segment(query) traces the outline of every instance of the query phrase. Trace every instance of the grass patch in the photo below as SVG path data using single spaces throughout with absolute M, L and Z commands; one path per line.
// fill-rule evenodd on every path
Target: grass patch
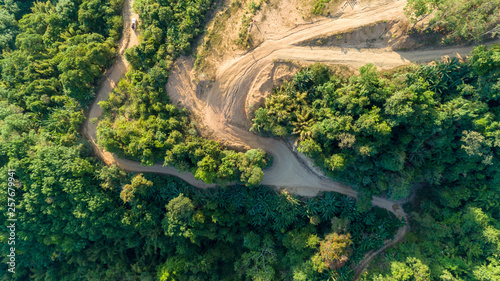
M 257 11 L 259 11 L 263 3 L 267 1 L 261 0 L 258 3 L 253 0 L 251 0 L 247 8 L 247 12 L 242 16 L 241 20 L 241 24 L 238 35 L 238 39 L 235 40 L 235 44 L 240 47 L 246 49 L 250 49 L 253 47 L 252 42 L 251 35 L 250 37 L 249 31 L 251 24 L 253 20 L 252 15 L 255 15 Z
M 241 19 L 241 24 L 238 35 L 238 39 L 235 42 L 236 45 L 243 48 L 249 49 L 252 47 L 250 34 L 249 33 L 249 28 L 252 21 L 252 17 L 246 14 L 244 14 Z
M 316 15 L 320 15 L 323 14 L 325 8 L 327 3 L 329 3 L 330 0 L 317 0 L 314 4 L 312 11 L 312 13 Z
M 226 27 L 226 24 L 232 15 L 236 13 L 241 7 L 241 3 L 239 1 L 235 0 L 222 12 L 216 15 L 213 21 L 214 23 L 211 29 L 209 30 L 204 42 L 203 43 L 201 49 L 198 53 L 194 65 L 194 69 L 198 71 L 206 69 L 210 67 L 209 63 L 206 58 L 211 53 L 215 50 L 220 50 L 222 43 L 223 33 Z

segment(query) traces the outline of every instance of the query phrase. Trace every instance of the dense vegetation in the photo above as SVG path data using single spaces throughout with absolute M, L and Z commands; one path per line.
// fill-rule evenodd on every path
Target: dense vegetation
M 385 210 L 375 208 L 363 214 L 352 198 L 331 193 L 310 199 L 298 198 L 285 192 L 277 193 L 261 186 L 245 187 L 240 185 L 200 191 L 175 178 L 126 173 L 114 167 L 102 166 L 92 155 L 92 149 L 79 130 L 85 118 L 83 112 L 92 100 L 95 84 L 115 56 L 115 45 L 122 23 L 119 13 L 123 2 L 112 0 L 48 1 L 42 2 L 2 0 L 0 6 L 1 23 L 10 25 L 0 26 L 0 200 L 0 209 L 6 226 L 8 169 L 15 169 L 16 195 L 16 274 L 7 272 L 6 257 L 11 245 L 7 245 L 8 233 L 0 233 L 2 265 L 0 280 L 351 280 L 350 269 L 367 251 L 378 248 L 402 224 Z M 335 167 L 366 176 L 378 185 L 367 184 L 364 177 L 346 177 L 364 187 L 365 193 L 389 190 L 391 195 L 404 196 L 409 185 L 398 184 L 404 179 L 411 183 L 422 179 L 390 167 L 401 167 L 388 151 L 390 145 L 417 157 L 417 161 L 404 159 L 403 167 L 415 175 L 422 173 L 429 184 L 422 192 L 420 203 L 410 206 L 415 212 L 412 219 L 415 230 L 400 247 L 382 259 L 390 267 L 373 268 L 368 280 L 389 280 L 416 277 L 450 280 L 499 280 L 499 182 L 498 169 L 500 62 L 499 48 L 489 49 L 477 48 L 468 63 L 451 62 L 413 68 L 409 75 L 404 70 L 381 74 L 368 66 L 350 80 L 334 77 L 326 68 L 318 66 L 302 71 L 280 90 L 292 93 L 279 116 L 290 118 L 305 115 L 310 108 L 312 116 L 334 116 L 333 112 L 347 109 L 354 120 L 369 120 L 361 132 L 352 130 L 342 143 L 330 134 L 330 149 L 345 158 L 330 155 Z M 169 65 L 180 52 L 188 52 L 190 44 L 208 4 L 204 2 L 137 1 L 137 7 L 142 13 L 144 42 L 126 53 L 134 68 L 104 104 L 107 115 L 100 132 L 114 138 L 99 138 L 110 147 L 150 165 L 158 154 L 181 169 L 193 169 L 197 177 L 209 181 L 238 179 L 249 184 L 258 183 L 264 161 L 262 150 L 239 153 L 225 150 L 217 143 L 199 139 L 185 112 L 168 103 L 163 87 Z M 301 150 L 317 136 L 305 130 L 313 123 L 302 117 L 290 125 L 268 123 L 260 112 L 261 127 L 281 135 L 295 132 L 302 135 Z M 376 134 L 384 121 L 407 140 L 378 142 Z M 368 170 L 353 168 L 351 161 L 372 167 Z M 416 126 L 432 119 L 428 132 Z M 370 148 L 378 150 L 383 163 L 377 161 Z M 323 91 L 333 94 L 327 99 L 320 95 Z M 126 116 L 128 129 L 124 121 L 113 116 Z M 298 115 L 286 110 L 297 108 Z M 352 151 L 339 152 L 345 146 Z M 325 115 L 315 115 L 316 109 Z
M 415 24 L 422 21 L 427 18 L 429 19 L 428 25 L 423 29 L 424 31 L 435 30 L 445 34 L 445 42 L 460 41 L 469 41 L 474 40 L 479 41 L 493 37 L 500 33 L 500 0 L 409 0 L 405 9 L 405 14 L 411 22 Z
M 424 183 L 413 202 L 404 207 L 410 215 L 412 231 L 406 237 L 404 243 L 378 258 L 362 279 L 378 281 L 393 280 L 500 280 L 500 164 L 500 45 L 494 45 L 488 50 L 485 46 L 476 47 L 466 63 L 450 60 L 430 65 L 413 66 L 387 72 L 377 72 L 371 64 L 360 68 L 359 75 L 343 78 L 321 65 L 314 65 L 297 73 L 293 79 L 274 91 L 267 101 L 265 107 L 257 110 L 253 129 L 281 136 L 293 134 L 298 137 L 299 150 L 312 157 L 325 172 L 337 179 L 346 181 L 362 191 L 361 202 L 368 198 L 370 194 L 387 194 L 395 198 L 405 198 L 416 183 Z
M 19 26 L 18 21 L 22 16 L 28 12 L 33 0 L 23 0 L 19 1 L 9 0 L 0 0 L 0 53 L 4 50 L 11 50 L 15 48 L 15 39 L 20 30 Z
M 9 176 L 15 179 L 16 245 L 8 244 L 9 232 L 0 233 L 2 263 L 0 280 L 279 280 L 322 280 L 334 276 L 349 278 L 351 264 L 392 236 L 401 223 L 385 210 L 375 209 L 370 214 L 362 214 L 356 210 L 354 199 L 330 193 L 313 199 L 304 199 L 258 186 L 248 188 L 239 185 L 201 191 L 173 177 L 128 174 L 115 167 L 105 167 L 92 157 L 92 148 L 81 135 L 80 128 L 85 118 L 83 112 L 92 100 L 96 83 L 115 55 L 115 43 L 121 28 L 121 1 L 90 0 L 74 1 L 61 0 L 42 2 L 2 2 L 2 8 L 11 11 L 19 31 L 6 39 L 0 64 L 0 202 L 4 228 L 8 223 L 7 201 Z M 164 92 L 160 92 L 165 83 L 166 61 L 160 61 L 147 66 L 135 65 L 127 80 L 122 81 L 113 95 L 118 98 L 127 90 L 130 109 L 125 114 L 138 120 L 129 122 L 132 128 L 139 128 L 144 116 L 160 119 L 148 124 L 158 126 L 155 132 L 166 146 L 174 144 L 170 155 L 177 166 L 188 167 L 194 163 L 211 167 L 216 160 L 218 172 L 230 179 L 236 175 L 246 183 L 252 183 L 256 168 L 253 164 L 264 165 L 263 152 L 255 150 L 241 153 L 223 150 L 218 143 L 198 139 L 184 112 L 169 104 Z M 132 62 L 151 47 L 181 49 L 186 39 L 180 35 L 166 41 L 173 46 L 155 45 L 149 30 L 143 30 L 145 43 L 127 54 Z M 7 255 L 14 245 L 16 255 L 15 275 L 7 271 Z M 191 21 L 184 13 L 194 11 L 177 9 L 175 19 Z M 195 173 L 199 178 L 210 179 L 211 175 L 199 167 Z M 169 13 L 168 9 L 149 7 L 154 11 Z M 141 107 L 142 97 L 148 108 Z M 15 173 L 7 174 L 8 169 L 14 169 Z M 149 105 L 156 111 L 148 113 Z M 178 136 L 185 146 L 179 145 Z
M 107 100 L 99 103 L 104 110 L 103 118 L 98 125 L 98 140 L 107 150 L 139 160 L 147 166 L 163 160 L 165 165 L 171 165 L 182 171 L 191 171 L 197 178 L 209 183 L 217 182 L 240 181 L 250 185 L 258 184 L 263 176 L 262 168 L 267 165 L 264 150 L 250 150 L 244 153 L 224 149 L 218 142 L 210 141 L 200 138 L 193 123 L 189 120 L 187 111 L 170 104 L 165 88 L 169 70 L 174 59 L 181 54 L 186 54 L 190 51 L 193 38 L 200 33 L 200 28 L 212 2 L 208 0 L 202 0 L 191 2 L 182 0 L 176 1 L 162 1 L 144 0 L 133 2 L 142 19 L 142 42 L 137 46 L 126 51 L 125 55 L 133 69 L 127 73 L 127 78 L 121 81 Z
M 75 171 L 83 160 L 79 159 L 77 150 L 70 148 L 60 151 L 52 147 L 46 148 L 40 147 L 36 157 L 27 169 L 18 170 L 19 180 L 23 183 L 22 202 L 17 212 L 20 223 L 18 233 L 18 266 L 15 280 L 24 280 L 29 274 L 33 280 L 271 280 L 325 280 L 330 276 L 343 276 L 343 280 L 349 280 L 350 272 L 348 266 L 362 257 L 364 252 L 380 246 L 384 240 L 391 237 L 401 223 L 385 210 L 375 209 L 367 216 L 355 211 L 354 199 L 330 193 L 304 201 L 286 193 L 276 193 L 264 187 L 246 188 L 238 185 L 223 189 L 202 190 L 194 188 L 175 178 L 126 174 L 113 167 L 99 167 L 94 173 L 92 169 Z M 120 194 L 126 203 L 118 198 Z M 4 246 L 2 253 L 8 252 Z
M 405 238 L 404 242 L 373 261 L 372 266 L 361 280 L 366 281 L 382 281 L 403 280 L 403 276 L 407 276 L 407 280 L 439 280 L 462 281 L 493 281 L 500 280 L 500 188 L 498 184 L 490 182 L 479 185 L 467 185 L 460 181 L 452 185 L 434 186 L 422 190 L 414 205 L 407 208 L 412 211 L 410 223 L 412 230 Z
M 297 135 L 299 142 L 298 150 L 315 159 L 315 163 L 334 178 L 348 183 L 368 195 L 386 193 L 397 199 L 406 197 L 414 183 L 425 182 L 437 185 L 451 184 L 459 180 L 470 186 L 479 186 L 489 183 L 499 184 L 500 126 L 500 94 L 500 46 L 496 45 L 489 51 L 483 46 L 475 49 L 470 60 L 466 63 L 450 60 L 433 65 L 414 66 L 390 72 L 380 73 L 370 64 L 359 69 L 360 74 L 344 79 L 330 72 L 325 66 L 315 65 L 298 72 L 293 79 L 280 87 L 267 99 L 264 107 L 257 110 L 252 129 L 261 132 L 269 132 L 278 136 Z

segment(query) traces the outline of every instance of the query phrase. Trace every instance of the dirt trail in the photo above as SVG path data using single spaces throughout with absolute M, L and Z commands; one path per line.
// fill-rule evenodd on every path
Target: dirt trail
M 118 55 L 112 66 L 104 73 L 104 77 L 100 81 L 96 97 L 91 107 L 83 127 L 83 132 L 93 145 L 94 150 L 108 165 L 116 162 L 113 155 L 110 153 L 99 149 L 96 143 L 96 133 L 97 123 L 92 122 L 92 119 L 97 118 L 102 114 L 103 110 L 98 104 L 98 102 L 105 100 L 110 93 L 127 71 L 129 64 L 123 56 L 125 50 L 138 44 L 137 32 L 131 29 L 131 22 L 132 18 L 139 18 L 137 14 L 133 12 L 132 5 L 133 0 L 125 0 L 122 10 L 122 15 L 124 24 L 122 37 L 118 43 Z
M 251 86 L 261 70 L 272 64 L 274 59 L 284 59 L 345 64 L 356 67 L 370 62 L 383 69 L 391 68 L 413 62 L 427 62 L 446 56 L 465 56 L 472 48 L 457 48 L 425 51 L 397 52 L 387 49 L 350 49 L 319 47 L 300 47 L 297 43 L 317 36 L 333 34 L 382 20 L 400 19 L 406 1 L 394 0 L 385 2 L 375 1 L 365 6 L 360 5 L 355 11 L 347 12 L 340 17 L 297 26 L 282 34 L 274 34 L 251 52 L 223 63 L 218 69 L 215 82 L 207 85 L 202 83 L 197 85 L 193 81 L 192 70 L 193 60 L 189 58 L 182 58 L 177 61 L 170 75 L 167 90 L 174 104 L 178 102 L 192 111 L 212 133 L 213 137 L 227 144 L 249 148 L 262 148 L 274 157 L 273 166 L 266 171 L 262 184 L 284 188 L 298 195 L 311 197 L 316 195 L 321 191 L 332 191 L 355 197 L 358 193 L 350 188 L 329 179 L 304 164 L 282 140 L 271 138 L 264 138 L 249 132 L 250 122 L 245 111 L 245 102 Z M 123 55 L 124 50 L 138 44 L 137 35 L 130 27 L 131 17 L 139 18 L 132 10 L 131 4 L 134 0 L 126 0 L 123 10 L 124 26 L 123 38 L 119 43 L 120 49 L 118 57 L 101 82 L 98 93 L 84 126 L 84 133 L 94 147 L 96 154 L 108 164 L 115 164 L 126 171 L 147 172 L 174 175 L 199 188 L 215 187 L 196 180 L 191 173 L 181 173 L 172 167 L 164 167 L 158 164 L 153 166 L 143 166 L 137 162 L 119 158 L 99 148 L 96 143 L 96 124 L 89 121 L 102 115 L 102 110 L 97 103 L 105 99 L 127 70 L 128 64 Z M 376 252 L 368 254 L 355 270 L 358 276 L 374 256 L 387 247 L 402 239 L 408 228 L 403 226 L 398 232 L 395 239 L 387 242 L 383 248 Z M 400 206 L 385 198 L 373 197 L 373 204 L 393 212 L 399 217 L 407 217 Z
M 242 56 L 224 62 L 217 70 L 215 83 L 193 85 L 192 58 L 182 58 L 178 60 L 170 74 L 166 90 L 174 104 L 179 103 L 195 114 L 203 127 L 211 133 L 211 137 L 231 146 L 250 148 L 262 148 L 273 156 L 274 164 L 265 174 L 262 184 L 289 188 L 300 195 L 314 196 L 320 191 L 334 191 L 356 197 L 356 192 L 336 182 L 314 174 L 302 164 L 284 142 L 278 139 L 260 137 L 248 131 L 251 125 L 245 106 L 248 92 L 261 71 L 269 67 L 276 60 L 292 60 L 347 64 L 354 67 L 358 67 L 370 62 L 383 69 L 388 69 L 414 62 L 427 62 L 447 56 L 464 57 L 473 47 L 421 51 L 397 52 L 390 49 L 347 49 L 323 47 L 302 47 L 297 45 L 301 42 L 319 36 L 333 34 L 352 29 L 382 20 L 402 19 L 405 1 L 395 0 L 391 1 L 375 1 L 354 11 L 345 14 L 340 17 L 303 25 L 293 28 L 281 35 L 274 34 L 255 49 Z M 391 210 L 394 203 L 375 197 L 372 204 Z
M 108 98 L 109 94 L 128 70 L 129 64 L 123 56 L 125 50 L 139 44 L 138 35 L 137 31 L 131 29 L 131 24 L 132 18 L 139 19 L 139 16 L 133 11 L 132 6 L 133 0 L 126 0 L 122 9 L 122 15 L 124 24 L 122 37 L 118 43 L 119 51 L 118 56 L 113 64 L 106 72 L 100 82 L 98 89 L 97 95 L 91 107 L 83 127 L 84 134 L 92 145 L 95 153 L 100 158 L 108 165 L 115 164 L 124 170 L 139 172 L 147 172 L 174 175 L 197 187 L 202 188 L 214 187 L 216 185 L 208 185 L 201 181 L 196 179 L 191 173 L 181 173 L 172 167 L 164 167 L 158 164 L 153 166 L 142 166 L 140 163 L 125 159 L 121 159 L 103 149 L 99 148 L 96 142 L 97 139 L 96 134 L 97 123 L 92 122 L 93 118 L 98 118 L 103 112 L 102 108 L 97 103 Z

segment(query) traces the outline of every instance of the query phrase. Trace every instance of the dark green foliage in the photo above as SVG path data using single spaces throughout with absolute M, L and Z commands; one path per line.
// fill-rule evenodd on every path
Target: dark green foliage
M 410 218 L 411 232 L 407 234 L 404 242 L 376 259 L 360 280 L 372 281 L 393 280 L 499 280 L 500 218 L 500 175 L 498 168 L 499 150 L 499 107 L 497 86 L 500 75 L 500 47 L 494 44 L 491 49 L 481 46 L 475 49 L 467 62 L 463 63 L 453 60 L 438 63 L 434 66 L 424 66 L 412 67 L 409 72 L 402 70 L 379 74 L 377 80 L 391 89 L 382 104 L 374 98 L 379 95 L 375 87 L 367 102 L 381 108 L 378 123 L 385 122 L 391 127 L 391 138 L 387 140 L 374 129 L 370 135 L 357 134 L 353 128 L 339 136 L 339 140 L 327 143 L 340 149 L 353 148 L 362 137 L 371 136 L 370 143 L 378 143 L 382 139 L 381 146 L 373 146 L 377 153 L 357 159 L 355 167 L 348 163 L 357 157 L 355 153 L 343 152 L 334 154 L 329 162 L 344 170 L 339 175 L 358 170 L 374 178 L 366 180 L 362 175 L 349 181 L 366 186 L 359 197 L 358 205 L 373 192 L 388 190 L 391 194 L 407 194 L 408 190 L 401 187 L 400 182 L 408 186 L 419 181 L 425 181 L 418 192 L 416 198 L 404 207 Z M 341 125 L 350 127 L 357 119 L 353 112 L 364 112 L 354 105 L 341 107 L 346 89 L 357 88 L 352 82 L 361 79 L 356 77 L 339 85 L 331 94 L 333 101 L 327 95 L 310 103 L 323 106 L 314 108 L 319 112 L 341 116 L 348 111 L 347 122 Z M 313 134 L 301 142 L 301 147 L 307 148 L 306 153 L 319 155 L 330 148 Z M 380 238 L 365 237 L 358 247 L 362 248 L 381 243 Z M 363 219 L 364 224 L 370 225 L 373 221 L 372 213 L 367 213 Z M 333 223 L 335 229 L 342 229 L 343 221 Z M 317 114 L 318 123 L 329 116 Z M 333 136 L 327 139 L 335 140 L 333 131 L 326 131 Z M 366 75 L 365 71 L 360 71 L 361 76 Z M 330 126 L 334 131 L 339 125 L 334 126 Z
M 470 186 L 460 180 L 451 185 L 428 188 L 421 190 L 417 202 L 413 207 L 411 223 L 413 231 L 405 239 L 403 243 L 372 263 L 386 266 L 372 266 L 361 280 L 398 280 L 398 276 L 406 275 L 415 278 L 410 280 L 496 280 L 500 279 L 499 261 L 500 245 L 498 237 L 500 237 L 500 228 L 498 215 L 500 208 L 498 203 L 500 191 L 497 184 L 480 185 Z M 426 279 L 417 279 L 418 276 L 426 276 Z
M 405 198 L 413 184 L 425 181 L 431 184 L 450 183 L 457 180 L 463 180 L 472 184 L 492 181 L 498 184 L 499 163 L 498 132 L 499 117 L 498 86 L 500 75 L 500 48 L 496 44 L 488 51 L 484 46 L 476 48 L 468 62 L 460 63 L 456 59 L 439 62 L 435 66 L 423 65 L 389 73 L 378 73 L 371 64 L 360 68 L 360 74 L 351 76 L 348 80 L 342 80 L 334 74 L 326 74 L 325 68 L 317 65 L 298 72 L 291 81 L 281 86 L 267 99 L 265 107 L 258 109 L 252 130 L 271 133 L 281 136 L 292 134 L 299 136 L 299 150 L 314 159 L 325 172 L 338 180 L 345 181 L 363 191 L 360 202 L 366 208 L 372 194 L 388 193 L 392 198 Z
M 17 9 L 8 10 L 8 7 L 0 6 L 0 53 L 5 49 L 14 49 L 14 40 L 19 31 L 18 25 L 15 17 L 14 13 Z M 14 5 L 16 4 L 11 4 Z

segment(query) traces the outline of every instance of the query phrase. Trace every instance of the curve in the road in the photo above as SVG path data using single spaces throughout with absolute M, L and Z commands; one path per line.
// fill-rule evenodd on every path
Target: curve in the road
M 390 19 L 395 11 L 404 7 L 405 1 L 389 1 L 382 5 L 365 6 L 361 11 L 336 19 L 331 19 L 296 27 L 280 37 L 270 38 L 258 47 L 245 55 L 225 63 L 217 71 L 217 80 L 208 91 L 198 98 L 192 85 L 177 85 L 171 89 L 183 91 L 174 101 L 184 102 L 184 106 L 201 116 L 203 121 L 212 120 L 212 123 L 206 122 L 216 137 L 234 144 L 252 148 L 261 147 L 274 157 L 273 166 L 266 171 L 262 184 L 278 187 L 286 187 L 289 191 L 301 196 L 314 196 L 321 191 L 333 191 L 357 198 L 356 191 L 324 176 L 319 172 L 305 164 L 282 140 L 271 138 L 264 138 L 249 132 L 250 123 L 245 113 L 246 96 L 250 87 L 260 71 L 277 59 L 338 63 L 346 64 L 357 67 L 370 62 L 381 68 L 391 68 L 413 62 L 431 61 L 446 56 L 463 56 L 470 51 L 470 48 L 404 52 L 400 53 L 388 50 L 366 49 L 349 49 L 314 47 L 299 47 L 298 43 L 314 37 L 362 26 L 381 19 Z M 190 173 L 181 173 L 172 167 L 164 167 L 159 164 L 152 166 L 143 166 L 137 162 L 119 158 L 99 148 L 96 142 L 96 123 L 92 121 L 103 113 L 97 102 L 105 100 L 127 70 L 128 64 L 123 55 L 124 50 L 138 44 L 137 35 L 130 28 L 131 18 L 139 16 L 132 11 L 132 0 L 126 0 L 122 11 L 125 24 L 118 57 L 101 82 L 95 99 L 83 128 L 84 133 L 91 143 L 97 155 L 107 164 L 115 164 L 124 170 L 174 175 L 199 188 L 208 188 L 216 186 L 203 183 Z M 368 254 L 365 258 L 355 269 L 357 276 L 366 267 L 371 259 L 380 251 L 402 239 L 408 228 L 403 226 L 398 232 L 394 240 L 387 242 L 383 248 L 376 252 Z M 372 204 L 388 210 L 401 218 L 406 216 L 402 208 L 391 201 L 380 197 L 373 197 Z M 185 70 L 181 72 L 174 75 L 187 75 Z M 191 79 L 184 79 L 188 83 L 192 84 Z

